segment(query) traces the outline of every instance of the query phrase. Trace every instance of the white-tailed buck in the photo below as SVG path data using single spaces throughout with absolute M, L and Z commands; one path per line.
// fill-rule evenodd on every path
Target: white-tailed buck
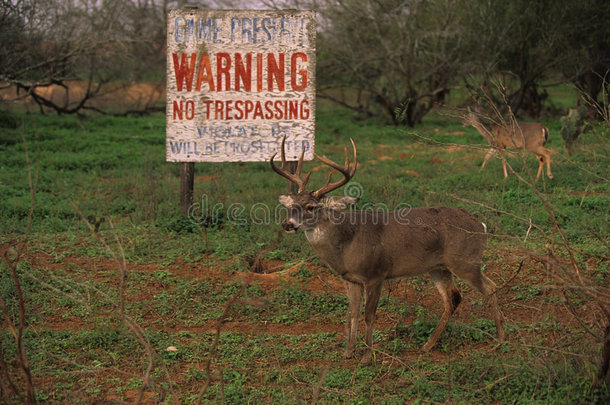
M 524 149 L 536 155 L 539 162 L 539 166 L 536 178 L 538 180 L 543 170 L 544 163 L 546 164 L 548 179 L 554 179 L 551 170 L 551 154 L 555 152 L 544 147 L 548 139 L 549 133 L 548 129 L 542 124 L 533 122 L 518 122 L 514 121 L 508 122 L 504 125 L 491 125 L 483 123 L 476 112 L 468 110 L 462 122 L 463 126 L 474 126 L 478 131 L 487 141 L 491 147 L 485 156 L 481 169 L 482 170 L 488 161 L 496 152 L 500 153 L 505 179 L 508 175 L 506 165 L 505 153 L 506 149 Z
M 357 333 L 358 320 L 364 296 L 366 329 L 365 340 L 366 347 L 362 362 L 367 363 L 372 359 L 373 327 L 383 282 L 388 279 L 429 274 L 441 296 L 444 310 L 438 324 L 422 350 L 427 352 L 434 346 L 461 300 L 460 294 L 453 281 L 453 275 L 469 283 L 489 298 L 495 319 L 498 337 L 501 342 L 504 338 L 503 320 L 498 308 L 494 282 L 481 273 L 481 263 L 486 241 L 486 227 L 465 210 L 444 207 L 432 208 L 414 208 L 389 212 L 367 210 L 361 211 L 341 211 L 357 202 L 357 198 L 346 196 L 327 196 L 326 194 L 344 185 L 353 177 L 357 165 L 356 148 L 352 139 L 354 162 L 350 165 L 347 148 L 345 148 L 345 163 L 343 167 L 327 158 L 315 155 L 317 159 L 339 172 L 344 178 L 332 183 L 332 171 L 325 185 L 316 191 L 305 190 L 311 173 L 301 177 L 303 153 L 298 161 L 295 174 L 286 169 L 283 140 L 281 150 L 282 165 L 278 168 L 273 161 L 275 154 L 270 159 L 271 169 L 298 186 L 297 195 L 281 195 L 278 200 L 287 210 L 287 217 L 281 226 L 288 232 L 303 231 L 319 256 L 335 272 L 347 281 L 347 291 L 349 303 L 345 357 L 353 357 Z

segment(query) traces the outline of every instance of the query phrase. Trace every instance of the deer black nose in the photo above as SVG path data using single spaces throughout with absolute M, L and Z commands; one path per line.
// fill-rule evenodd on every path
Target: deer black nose
M 282 227 L 284 231 L 289 232 L 295 232 L 297 229 L 292 222 L 286 221 L 285 220 L 282 224 Z

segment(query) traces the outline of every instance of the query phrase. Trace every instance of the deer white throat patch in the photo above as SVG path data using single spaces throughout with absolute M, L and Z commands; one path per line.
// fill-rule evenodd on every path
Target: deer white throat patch
M 320 243 L 324 241 L 326 237 L 323 231 L 318 227 L 315 228 L 311 230 L 305 231 L 305 234 L 307 239 L 311 244 L 315 244 Z

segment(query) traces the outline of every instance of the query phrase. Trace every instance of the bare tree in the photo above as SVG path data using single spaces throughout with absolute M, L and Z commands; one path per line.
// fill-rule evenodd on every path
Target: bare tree
M 481 97 L 500 107 L 508 107 L 515 115 L 522 111 L 532 116 L 539 116 L 543 110 L 548 95 L 542 84 L 544 80 L 548 80 L 565 61 L 566 53 L 561 33 L 563 28 L 561 26 L 569 12 L 562 2 L 535 2 L 520 0 L 512 2 L 496 2 L 478 1 L 473 4 L 469 13 L 466 40 L 470 46 L 469 52 L 473 65 L 470 71 L 474 73 L 475 81 L 483 81 L 481 86 L 485 91 L 485 95 Z M 503 90 L 503 94 L 495 93 L 499 85 Z M 468 88 L 479 87 L 474 85 L 468 80 Z
M 331 98 L 353 109 L 369 115 L 381 113 L 390 118 L 395 124 L 404 123 L 410 126 L 417 124 L 435 106 L 443 102 L 457 77 L 461 74 L 467 56 L 461 50 L 462 22 L 461 1 L 434 0 L 425 2 L 414 0 L 373 1 L 339 1 L 327 0 L 319 3 L 321 17 L 319 22 L 320 30 L 318 38 L 319 56 L 318 60 L 320 96 Z M 331 90 L 338 87 L 353 89 L 358 96 L 355 102 L 337 97 Z
M 27 247 L 33 220 L 39 166 L 36 161 L 35 167 L 31 163 L 27 143 L 24 135 L 22 134 L 23 147 L 24 149 L 28 183 L 30 195 L 30 202 L 25 237 L 13 247 L 9 243 L 2 250 L 0 257 L 0 268 L 3 272 L 6 267 L 13 283 L 16 300 L 16 316 L 10 308 L 10 304 L 6 302 L 4 298 L 0 296 L 0 309 L 3 319 L 2 326 L 6 325 L 14 340 L 16 348 L 16 355 L 13 362 L 5 360 L 4 348 L 0 348 L 0 395 L 7 401 L 11 393 L 17 396 L 23 403 L 36 404 L 35 388 L 27 352 L 24 343 L 24 330 L 27 324 L 26 303 L 20 278 L 18 267 Z M 23 374 L 23 386 L 13 380 L 10 375 L 9 362 L 13 363 L 18 370 Z
M 0 81 L 3 88 L 16 89 L 11 98 L 30 98 L 40 106 L 41 111 L 50 110 L 60 113 L 77 113 L 83 110 L 100 110 L 93 101 L 118 88 L 137 81 L 155 80 L 163 84 L 165 28 L 166 9 L 176 2 L 148 0 L 113 0 L 98 2 L 83 0 L 57 0 L 53 2 L 42 0 L 1 0 L 2 4 L 0 36 Z
M 586 2 L 576 3 L 568 2 L 569 10 L 566 23 L 562 24 L 563 30 L 563 41 L 570 56 L 561 67 L 561 71 L 566 80 L 574 83 L 583 96 L 584 101 L 583 105 L 587 108 L 589 117 L 605 120 L 603 113 L 604 107 L 608 105 L 610 100 L 608 96 L 610 89 L 608 78 L 610 70 L 610 48 L 607 43 L 610 35 L 610 27 L 607 22 L 610 17 L 610 3 L 603 0 L 590 0 Z

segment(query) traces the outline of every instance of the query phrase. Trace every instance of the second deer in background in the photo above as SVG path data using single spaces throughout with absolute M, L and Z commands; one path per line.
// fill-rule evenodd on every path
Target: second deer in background
M 505 153 L 506 149 L 524 149 L 536 155 L 539 162 L 539 166 L 536 178 L 538 180 L 543 171 L 543 167 L 546 163 L 548 179 L 554 179 L 551 170 L 551 155 L 555 152 L 544 147 L 548 139 L 549 133 L 548 129 L 542 124 L 534 122 L 518 122 L 514 121 L 508 122 L 504 125 L 492 124 L 486 124 L 482 122 L 478 114 L 469 109 L 462 122 L 463 126 L 474 126 L 482 136 L 487 140 L 491 147 L 485 157 L 481 169 L 483 169 L 490 158 L 496 153 L 500 154 L 502 161 L 504 177 L 508 177 L 506 165 Z

